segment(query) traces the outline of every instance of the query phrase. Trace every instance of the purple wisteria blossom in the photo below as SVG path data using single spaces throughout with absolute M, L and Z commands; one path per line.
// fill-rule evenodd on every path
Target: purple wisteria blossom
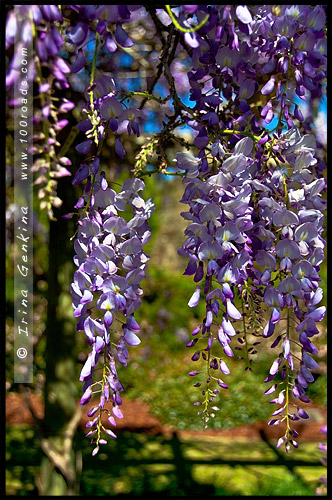
M 122 418 L 120 407 L 122 403 L 120 392 L 124 389 L 118 378 L 116 367 L 117 362 L 126 366 L 129 358 L 128 346 L 137 346 L 141 341 L 139 337 L 140 328 L 133 315 L 141 303 L 142 290 L 140 284 L 145 275 L 145 267 L 149 257 L 143 252 L 143 246 L 149 241 L 150 233 L 147 220 L 152 214 L 154 207 L 152 200 L 145 201 L 139 194 L 145 187 L 143 180 L 127 179 L 118 193 L 111 189 L 101 174 L 97 174 L 94 182 L 93 195 L 89 208 L 80 219 L 77 237 L 74 243 L 75 253 L 74 262 L 77 267 L 71 287 L 74 315 L 77 319 L 77 330 L 85 332 L 91 351 L 81 370 L 80 379 L 84 384 L 81 405 L 87 404 L 92 396 L 92 387 L 95 393 L 100 393 L 100 403 L 89 410 L 88 415 L 95 418 L 88 422 L 89 436 L 99 433 L 94 448 L 95 454 L 100 442 L 100 431 L 104 432 L 112 437 L 117 437 L 110 429 L 105 428 L 102 422 L 102 413 L 107 414 L 109 423 L 115 426 L 115 421 L 107 407 L 109 402 L 114 417 Z M 94 371 L 98 363 L 102 366 L 103 374 L 97 381 L 93 381 Z M 120 214 L 125 214 L 132 211 L 131 220 L 125 220 Z
M 22 50 L 30 53 L 34 44 L 36 50 L 34 57 L 24 57 L 26 64 L 25 72 L 23 76 L 30 87 L 31 94 L 34 82 L 38 83 L 34 92 L 35 104 L 39 99 L 39 106 L 35 105 L 32 121 L 34 130 L 33 136 L 28 138 L 27 142 L 31 145 L 28 150 L 34 157 L 32 171 L 34 175 L 35 184 L 38 188 L 38 197 L 40 201 L 40 209 L 46 210 L 49 218 L 54 221 L 53 207 L 60 208 L 62 201 L 57 194 L 57 181 L 63 177 L 71 175 L 67 167 L 71 165 L 71 160 L 67 157 L 60 154 L 57 148 L 60 144 L 57 137 L 68 124 L 66 116 L 74 107 L 74 103 L 64 96 L 57 100 L 51 99 L 55 89 L 69 89 L 68 76 L 70 69 L 64 58 L 59 55 L 64 43 L 63 35 L 59 32 L 59 24 L 64 19 L 58 5 L 16 5 L 8 14 L 6 25 L 6 48 L 9 49 L 14 46 L 13 56 L 8 65 L 8 72 L 6 78 L 6 86 L 9 94 L 18 86 L 22 73 Z M 16 101 L 12 100 L 11 105 L 16 106 Z M 24 99 L 25 89 L 22 93 Z
M 212 402 L 217 393 L 210 389 L 211 379 L 219 380 L 211 374 L 218 369 L 224 374 L 229 374 L 230 370 L 223 358 L 212 351 L 220 345 L 225 356 L 233 357 L 234 353 L 230 345 L 231 339 L 236 333 L 232 323 L 243 318 L 235 301 L 236 290 L 248 279 L 247 267 L 252 265 L 250 254 L 249 240 L 247 233 L 252 227 L 251 188 L 248 182 L 247 171 L 254 161 L 252 157 L 253 142 L 244 137 L 237 145 L 233 154 L 224 159 L 217 174 L 205 174 L 203 162 L 187 153 L 178 153 L 176 157 L 177 167 L 185 171 L 183 182 L 186 187 L 181 202 L 189 205 L 189 211 L 181 214 L 190 223 L 185 231 L 187 238 L 178 251 L 179 255 L 190 259 L 184 274 L 193 276 L 195 282 L 199 283 L 188 303 L 189 307 L 195 307 L 204 300 L 206 313 L 198 332 L 194 331 L 193 335 L 200 333 L 199 341 L 206 345 L 196 352 L 192 359 L 196 361 L 201 357 L 208 362 L 208 376 L 203 393 L 207 402 Z M 199 413 L 206 424 L 211 416 L 206 402 L 205 409 Z M 186 344 L 191 348 L 192 342 Z M 199 179 L 204 176 L 204 180 Z
M 256 271 L 256 283 L 264 287 L 264 302 L 270 312 L 270 318 L 265 327 L 262 337 L 271 337 L 277 329 L 281 332 L 271 344 L 272 349 L 282 344 L 282 349 L 272 365 L 266 382 L 270 382 L 279 374 L 282 381 L 273 387 L 287 385 L 279 394 L 291 391 L 292 397 L 305 404 L 310 401 L 305 394 L 308 384 L 314 382 L 314 377 L 310 370 L 317 370 L 318 365 L 312 356 L 319 352 L 310 339 L 319 332 L 315 324 L 323 320 L 326 310 L 325 306 L 318 306 L 323 296 L 320 286 L 320 265 L 324 258 L 323 215 L 320 210 L 324 209 L 325 203 L 321 195 L 325 185 L 325 180 L 321 178 L 313 181 L 309 171 L 300 172 L 295 170 L 286 177 L 282 169 L 277 167 L 265 182 L 279 201 L 271 203 L 269 199 L 262 197 L 259 203 L 260 215 L 265 227 L 277 236 L 263 249 L 259 249 L 256 255 L 256 260 L 261 268 L 266 268 L 269 272 Z M 295 150 L 298 157 L 310 156 L 310 165 L 315 165 L 315 142 L 312 136 L 307 135 L 301 136 L 297 128 L 293 127 L 276 140 L 280 157 L 284 162 L 295 163 Z M 270 402 L 282 405 L 273 414 L 279 417 L 270 421 L 271 426 L 286 421 L 286 434 L 277 444 L 284 444 L 287 452 L 291 445 L 298 447 L 293 438 L 296 432 L 289 427 L 291 421 L 309 417 L 300 404 L 295 404 L 296 411 L 290 411 L 289 405 L 285 405 L 283 396 Z M 257 241 L 261 246 L 265 239 L 259 233 L 259 226 L 262 222 L 258 222 L 255 228 Z M 282 320 L 287 322 L 283 327 L 278 327 Z
M 216 7 L 198 6 L 197 11 L 211 14 L 206 25 L 196 32 L 196 43 L 192 47 L 194 66 L 188 73 L 190 87 L 190 99 L 194 102 L 195 120 L 188 118 L 188 123 L 198 133 L 194 142 L 199 154 L 177 153 L 177 166 L 184 174 L 185 191 L 181 201 L 189 204 L 189 211 L 182 214 L 189 224 L 185 232 L 187 239 L 179 250 L 180 255 L 190 259 L 184 274 L 192 276 L 198 287 L 189 302 L 192 307 L 204 300 L 206 314 L 199 331 L 194 333 L 196 341 L 199 332 L 207 344 L 208 353 L 218 340 L 227 355 L 231 355 L 229 337 L 218 326 L 222 314 L 230 321 L 240 321 L 242 316 L 234 299 L 240 295 L 248 300 L 246 306 L 253 318 L 260 307 L 268 317 L 260 335 L 267 340 L 273 336 L 271 347 L 283 346 L 272 365 L 267 381 L 281 375 L 281 388 L 275 402 L 281 405 L 273 424 L 287 420 L 287 434 L 278 442 L 289 449 L 289 444 L 297 445 L 291 438 L 290 420 L 307 417 L 300 405 L 296 405 L 298 415 L 285 406 L 285 393 L 291 389 L 293 397 L 303 403 L 308 402 L 304 389 L 314 380 L 310 370 L 317 369 L 313 356 L 318 352 L 310 338 L 319 332 L 315 324 L 323 320 L 326 308 L 318 305 L 322 298 L 319 270 L 324 257 L 323 214 L 326 204 L 322 195 L 327 185 L 320 169 L 319 146 L 308 129 L 306 134 L 301 128 L 304 118 L 296 99 L 304 100 L 322 96 L 326 74 L 325 9 L 321 6 L 312 7 L 282 6 L 277 14 L 273 6 L 224 6 Z M 255 112 L 249 100 L 259 94 L 265 98 L 265 104 Z M 269 133 L 264 129 L 275 117 L 277 126 Z M 227 113 L 223 113 L 223 98 L 227 100 Z M 205 43 L 209 36 L 214 37 L 209 46 Z M 206 77 L 212 72 L 215 77 L 211 80 Z M 193 359 L 198 362 L 197 350 Z M 216 367 L 214 359 L 209 367 Z M 256 335 L 260 334 L 257 322 Z
M 203 42 L 191 48 L 200 62 L 188 74 L 197 120 L 187 122 L 198 132 L 194 144 L 200 150 L 196 156 L 186 153 L 177 153 L 177 167 L 184 172 L 185 191 L 181 201 L 189 205 L 189 211 L 182 214 L 189 224 L 185 232 L 187 238 L 178 254 L 190 259 L 184 274 L 191 275 L 198 286 L 189 302 L 191 308 L 205 300 L 206 315 L 199 332 L 208 345 L 201 352 L 209 351 L 218 341 L 227 356 L 232 356 L 231 339 L 218 325 L 223 314 L 230 321 L 243 321 L 243 314 L 239 310 L 234 299 L 241 296 L 248 299 L 246 306 L 254 317 L 259 308 L 265 309 L 268 319 L 261 334 L 264 339 L 277 335 L 271 346 L 276 348 L 282 339 L 282 351 L 273 363 L 267 381 L 272 380 L 280 371 L 283 385 L 290 375 L 294 381 L 292 395 L 307 403 L 305 389 L 313 377 L 307 373 L 315 365 L 306 366 L 305 353 L 313 354 L 317 351 L 306 332 L 311 327 L 310 337 L 318 332 L 314 322 L 322 321 L 326 309 L 315 306 L 322 298 L 319 282 L 319 266 L 323 259 L 325 242 L 322 238 L 324 201 L 321 195 L 325 188 L 325 181 L 318 172 L 318 147 L 311 133 L 302 134 L 296 124 L 304 120 L 298 106 L 293 104 L 294 96 L 303 100 L 307 91 L 317 96 L 321 95 L 322 83 L 326 69 L 326 52 L 321 41 L 325 16 L 323 8 L 306 8 L 299 14 L 297 8 L 283 7 L 277 18 L 271 7 L 234 7 L 220 7 L 214 18 L 210 10 L 210 22 L 195 35 L 197 40 L 220 22 L 219 32 L 215 29 L 215 45 L 202 51 Z M 285 388 L 276 402 L 282 403 L 279 420 L 304 418 L 304 411 L 299 405 L 299 418 L 282 404 Z M 261 121 L 247 102 L 258 93 L 267 97 L 266 104 L 260 109 Z M 220 91 L 232 109 L 241 115 L 237 120 L 225 119 Z M 279 118 L 275 133 L 267 134 L 264 128 L 275 117 Z M 205 86 L 206 76 L 214 67 L 219 69 L 211 83 Z M 279 442 L 289 448 L 291 430 L 288 425 L 286 437 Z M 287 333 L 279 334 L 284 321 L 288 324 Z M 215 356 L 210 363 L 210 369 L 216 367 Z M 261 43 L 259 37 L 268 37 L 267 43 Z M 294 74 L 289 71 L 290 63 L 296 68 Z M 268 165 L 269 158 L 275 162 L 274 168 Z M 303 346 L 299 354 L 295 342 Z M 199 361 L 197 350 L 192 360 Z M 258 321 L 255 335 L 260 335 Z M 203 12 L 207 7 L 198 6 Z

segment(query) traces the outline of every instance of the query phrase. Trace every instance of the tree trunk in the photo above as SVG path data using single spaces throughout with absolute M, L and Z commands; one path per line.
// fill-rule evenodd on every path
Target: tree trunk
M 77 377 L 77 353 L 75 347 L 75 323 L 71 319 L 71 301 L 68 297 L 73 268 L 72 261 L 72 245 L 69 232 L 73 226 L 59 216 L 57 222 L 50 221 L 49 250 L 48 289 L 48 304 L 46 330 L 45 367 L 45 418 L 43 428 L 44 437 L 41 446 L 45 454 L 43 458 L 40 471 L 39 488 L 41 495 L 53 496 L 76 495 L 78 490 L 75 452 L 73 448 L 73 440 L 81 414 L 81 410 L 77 405 L 78 394 L 76 381 Z M 71 183 L 62 178 L 59 184 L 59 195 L 67 205 L 72 202 L 73 196 Z

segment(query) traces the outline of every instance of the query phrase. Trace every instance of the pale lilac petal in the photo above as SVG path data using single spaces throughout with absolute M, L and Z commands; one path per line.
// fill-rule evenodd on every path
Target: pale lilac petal
M 220 360 L 220 370 L 225 374 L 230 374 L 230 371 L 228 367 L 225 362 L 221 359 Z
M 120 250 L 121 254 L 130 255 L 134 255 L 140 253 L 142 249 L 142 244 L 140 240 L 135 236 L 134 236 L 122 244 Z
M 80 381 L 84 381 L 84 379 L 90 376 L 92 372 L 92 357 L 91 353 L 90 353 L 81 371 L 79 379 Z
M 108 329 L 111 326 L 113 322 L 113 318 L 112 313 L 108 310 L 107 310 L 104 316 L 104 323 Z
M 286 337 L 285 336 L 283 343 L 284 358 L 287 359 L 290 353 L 290 342 L 288 338 Z
M 88 338 L 90 342 L 94 340 L 95 336 L 104 335 L 105 333 L 105 328 L 103 324 L 102 324 L 98 322 L 100 321 L 92 319 L 89 315 L 84 322 L 84 331 Z
M 234 319 L 234 320 L 238 320 L 242 318 L 242 316 L 241 314 L 232 302 L 228 298 L 226 307 L 227 311 L 227 315 Z
M 195 307 L 199 303 L 200 297 L 200 290 L 201 290 L 200 286 L 197 286 L 194 293 L 188 303 L 188 306 L 191 307 Z
M 273 91 L 275 84 L 275 78 L 273 77 L 271 77 L 269 81 L 265 84 L 261 90 L 261 92 L 263 95 L 267 95 L 271 93 Z
M 115 406 L 114 406 L 112 410 L 113 414 L 118 418 L 123 418 L 123 415 L 119 407 Z
M 268 395 L 272 393 L 276 390 L 277 385 L 275 384 L 273 384 L 269 389 L 264 392 L 264 394 Z
M 234 336 L 236 333 L 234 328 L 230 320 L 224 316 L 222 321 L 221 325 L 225 333 L 230 336 Z
M 224 344 L 223 349 L 225 353 L 228 357 L 233 357 L 234 355 L 234 354 L 230 346 L 229 345 L 225 345 Z
M 280 364 L 281 364 L 281 360 L 282 359 L 279 358 L 275 359 L 270 369 L 270 375 L 274 375 L 278 372 Z
M 221 245 L 216 241 L 211 242 L 205 241 L 203 241 L 199 248 L 198 253 L 198 257 L 201 261 L 206 260 L 216 260 L 221 258 L 223 254 L 223 251 Z
M 141 329 L 136 320 L 134 317 L 135 316 L 129 316 L 127 319 L 127 325 L 128 329 L 132 330 L 134 332 L 138 333 Z
M 239 20 L 244 24 L 248 24 L 252 22 L 252 16 L 247 6 L 245 5 L 238 5 L 236 9 L 236 15 Z
M 129 233 L 130 231 L 128 225 L 124 219 L 120 217 L 114 217 L 114 216 L 109 218 L 104 222 L 103 226 L 105 230 L 111 233 L 122 236 Z
M 269 337 L 274 333 L 275 327 L 274 323 L 271 322 L 273 321 L 269 321 L 265 327 L 262 335 L 263 335 L 264 338 L 268 338 Z
M 86 390 L 82 396 L 80 401 L 80 405 L 84 405 L 90 400 L 92 393 L 92 389 L 90 385 Z
M 317 363 L 309 354 L 304 351 L 302 357 L 303 361 L 307 367 L 314 370 L 318 368 L 318 364 Z
M 308 419 L 309 417 L 309 416 L 302 408 L 298 407 L 298 415 L 303 419 Z
M 129 344 L 127 345 L 133 346 L 137 345 L 141 343 L 141 341 L 137 335 L 132 331 L 124 327 L 123 329 L 125 341 Z
M 100 107 L 100 113 L 103 119 L 109 119 L 112 117 L 117 117 L 122 113 L 123 109 L 121 103 L 111 96 L 104 99 Z
M 104 340 L 100 336 L 96 336 L 98 337 L 95 337 L 95 350 L 98 355 L 102 350 L 104 348 L 105 344 Z
M 273 308 L 270 321 L 274 324 L 278 322 L 280 322 L 279 321 L 281 317 L 280 311 L 276 308 Z

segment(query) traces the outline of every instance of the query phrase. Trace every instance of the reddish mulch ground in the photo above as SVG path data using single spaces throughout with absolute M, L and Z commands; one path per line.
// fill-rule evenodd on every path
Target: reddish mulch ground
M 124 416 L 123 419 L 117 419 L 117 430 L 129 430 L 135 432 L 143 432 L 168 434 L 172 433 L 175 429 L 165 426 L 155 417 L 149 411 L 149 406 L 139 400 L 125 400 L 124 398 L 122 408 Z M 255 439 L 262 439 L 262 433 L 268 439 L 274 439 L 282 435 L 282 431 L 281 426 L 269 426 L 266 421 L 229 429 L 219 430 L 208 429 L 204 430 L 187 430 L 178 432 L 179 435 L 188 436 L 193 435 L 197 436 L 217 435 L 227 437 L 241 437 Z M 326 408 L 317 406 L 310 403 L 305 405 L 305 409 L 310 417 L 308 420 L 301 420 L 293 423 L 292 427 L 298 431 L 301 437 L 301 441 L 322 441 L 324 436 L 319 430 L 327 422 L 327 413 Z M 35 422 L 30 410 L 22 395 L 17 393 L 9 393 L 6 398 L 6 418 L 7 424 L 27 424 L 34 426 Z M 30 394 L 30 404 L 33 412 L 38 419 L 43 419 L 44 413 L 44 406 L 41 396 Z M 88 419 L 84 413 L 79 426 L 83 428 Z

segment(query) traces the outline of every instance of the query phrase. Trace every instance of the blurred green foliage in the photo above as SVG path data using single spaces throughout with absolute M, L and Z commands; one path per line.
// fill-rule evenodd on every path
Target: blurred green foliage
M 188 376 L 188 372 L 192 367 L 191 357 L 183 358 L 177 356 L 167 359 L 164 352 L 156 368 L 156 352 L 151 358 L 150 362 L 136 357 L 135 360 L 123 375 L 122 379 L 128 382 L 126 396 L 132 398 L 139 398 L 149 404 L 152 413 L 165 424 L 181 429 L 203 429 L 203 423 L 197 415 L 198 408 L 192 404 L 196 401 L 203 399 L 199 388 L 193 388 L 193 383 L 199 377 L 192 378 Z M 238 425 L 244 425 L 269 418 L 271 410 L 263 394 L 266 387 L 261 373 L 244 372 L 244 366 L 238 366 L 234 363 L 228 363 L 231 370 L 231 375 L 223 377 L 224 381 L 229 384 L 229 389 L 222 389 L 215 403 L 220 409 L 216 416 L 209 424 L 209 428 L 229 428 Z M 135 384 L 130 384 L 131 378 L 135 380 Z

